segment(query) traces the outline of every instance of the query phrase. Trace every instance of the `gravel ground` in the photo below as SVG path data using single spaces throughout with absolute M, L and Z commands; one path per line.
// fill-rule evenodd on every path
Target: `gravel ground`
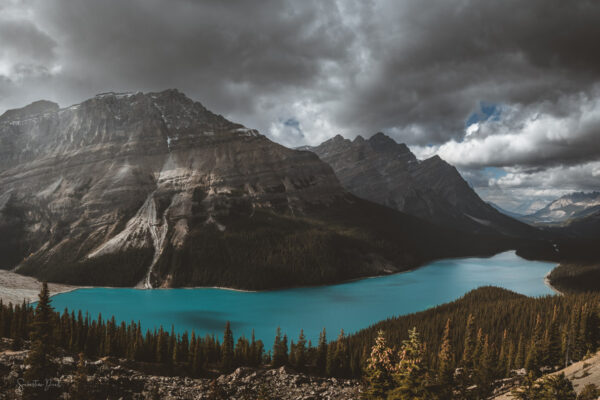
M 32 277 L 25 276 L 5 270 L 0 270 L 0 298 L 5 305 L 10 302 L 14 303 L 21 303 L 24 299 L 28 302 L 32 302 L 37 300 L 37 296 L 41 288 L 41 282 Z M 69 291 L 77 289 L 79 287 L 62 284 L 49 283 L 49 288 L 51 295 Z

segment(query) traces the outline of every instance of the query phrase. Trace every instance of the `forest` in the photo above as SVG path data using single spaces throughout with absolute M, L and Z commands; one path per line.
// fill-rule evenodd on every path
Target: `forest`
M 106 356 L 135 361 L 140 369 L 157 374 L 208 377 L 230 372 L 239 366 L 275 368 L 286 365 L 298 371 L 323 376 L 361 379 L 365 384 L 365 398 L 412 398 L 408 397 L 391 397 L 408 381 L 428 398 L 478 399 L 491 394 L 498 380 L 509 376 L 524 367 L 533 379 L 597 352 L 600 346 L 600 293 L 588 293 L 532 298 L 494 287 L 479 288 L 452 302 L 421 312 L 386 320 L 351 335 L 340 332 L 334 340 L 328 340 L 326 330 L 322 331 L 318 343 L 308 342 L 303 332 L 298 338 L 291 338 L 279 329 L 272 345 L 255 338 L 236 337 L 227 323 L 222 337 L 202 336 L 194 332 L 176 333 L 175 327 L 144 330 L 139 322 L 118 322 L 113 318 L 96 317 L 67 310 L 56 312 L 53 307 L 45 284 L 35 307 L 25 304 L 2 304 L 0 308 L 0 335 L 11 339 L 14 350 L 29 345 L 29 375 L 41 374 L 46 377 L 52 374 L 51 356 L 59 349 L 91 360 Z M 414 376 L 398 378 L 402 371 L 421 371 Z M 392 365 L 387 378 L 381 360 Z

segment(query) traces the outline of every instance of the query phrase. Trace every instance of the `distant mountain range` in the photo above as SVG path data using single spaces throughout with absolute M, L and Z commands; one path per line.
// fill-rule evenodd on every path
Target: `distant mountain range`
M 405 270 L 436 258 L 491 254 L 517 245 L 499 233 L 518 234 L 531 228 L 504 216 L 480 200 L 453 167 L 436 157 L 419 163 L 407 148 L 380 134 L 362 144 L 335 138 L 314 150 L 333 165 L 343 184 L 359 197 L 343 188 L 332 168 L 311 152 L 292 150 L 272 142 L 259 133 L 213 113 L 174 89 L 156 93 L 105 93 L 65 109 L 45 100 L 0 115 L 0 266 L 46 280 L 76 284 L 149 287 L 220 286 L 253 289 L 326 283 Z M 398 210 L 442 222 L 441 227 Z M 380 206 L 361 197 L 395 208 Z
M 563 224 L 567 222 L 588 217 L 600 212 L 600 192 L 592 192 L 588 193 L 576 192 L 561 197 L 553 201 L 544 207 L 532 214 L 520 217 L 525 221 L 535 224 Z
M 497 234 L 520 237 L 540 234 L 535 229 L 502 213 L 479 197 L 455 168 L 437 156 L 424 160 L 418 160 L 405 144 L 400 144 L 382 133 L 378 133 L 366 140 L 361 135 L 351 141 L 339 135 L 315 147 L 304 147 L 304 149 L 312 151 L 332 167 L 343 186 L 355 195 L 400 211 L 425 219 L 434 223 L 473 233 Z

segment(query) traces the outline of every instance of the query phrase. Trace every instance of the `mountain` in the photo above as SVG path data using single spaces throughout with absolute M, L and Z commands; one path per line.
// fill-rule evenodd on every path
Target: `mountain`
M 492 202 L 488 202 L 488 204 L 501 213 L 510 217 L 517 220 L 522 220 L 520 219 L 524 217 L 524 215 L 514 212 L 509 211 Z
M 531 214 L 524 217 L 525 220 L 532 223 L 549 225 L 554 224 L 562 224 L 570 220 L 574 220 L 591 216 L 600 212 L 600 192 L 595 192 L 586 193 L 576 192 L 563 196 L 552 202 L 543 208 Z
M 408 269 L 434 258 L 493 253 L 511 246 L 502 240 L 458 234 L 452 229 L 438 227 L 419 219 L 355 197 L 343 189 L 331 168 L 311 152 L 291 150 L 275 143 L 257 132 L 213 113 L 174 89 L 156 93 L 105 93 L 65 109 L 44 100 L 0 115 L 0 267 L 44 280 L 74 284 L 147 287 L 222 286 L 251 289 L 326 283 Z
M 422 161 L 417 159 L 405 144 L 400 144 L 382 133 L 378 133 L 367 140 L 360 136 L 351 141 L 339 135 L 310 149 L 323 160 L 332 166 L 337 176 L 344 187 L 357 196 L 442 225 L 456 228 L 466 232 L 497 234 L 512 236 L 525 236 L 539 233 L 534 229 L 501 213 L 480 198 L 455 168 L 437 156 Z

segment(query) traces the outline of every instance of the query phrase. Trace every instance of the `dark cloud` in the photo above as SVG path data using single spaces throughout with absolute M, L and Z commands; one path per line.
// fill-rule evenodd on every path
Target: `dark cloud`
M 600 159 L 600 52 L 596 51 L 600 28 L 600 2 L 588 0 L 480 1 L 476 0 L 336 1 L 279 1 L 103 0 L 0 0 L 0 109 L 15 107 L 43 97 L 68 105 L 104 91 L 155 90 L 176 87 L 214 111 L 256 129 L 285 145 L 316 144 L 338 133 L 348 137 L 382 131 L 411 146 L 422 156 L 437 153 L 471 174 L 474 186 L 487 187 L 479 167 L 519 168 L 520 173 L 582 165 Z M 497 118 L 485 118 L 465 132 L 468 117 L 481 111 L 482 103 L 501 109 Z

